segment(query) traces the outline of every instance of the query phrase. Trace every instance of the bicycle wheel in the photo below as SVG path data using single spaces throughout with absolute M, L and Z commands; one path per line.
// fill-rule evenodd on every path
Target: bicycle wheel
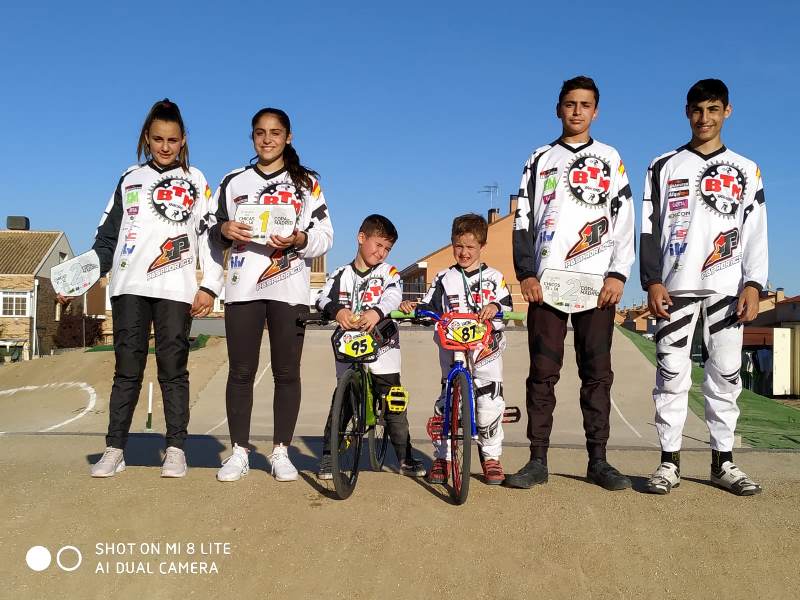
M 344 373 L 337 386 L 334 396 L 331 427 L 331 452 L 333 481 L 336 494 L 340 499 L 347 499 L 354 489 L 358 477 L 361 448 L 364 424 L 360 407 L 363 402 L 363 384 L 361 374 L 353 368 Z
M 368 430 L 368 443 L 370 466 L 373 471 L 381 471 L 383 467 L 387 451 L 389 438 L 386 424 L 383 413 L 386 409 L 385 405 L 380 406 L 383 401 L 379 398 L 377 403 L 380 407 L 380 411 L 376 410 L 376 425 Z
M 459 372 L 452 381 L 450 403 L 450 422 L 449 439 L 451 454 L 451 467 L 452 479 L 451 496 L 456 504 L 462 504 L 466 501 L 469 489 L 471 458 L 471 443 L 472 445 L 470 407 L 471 397 L 469 380 L 463 372 Z

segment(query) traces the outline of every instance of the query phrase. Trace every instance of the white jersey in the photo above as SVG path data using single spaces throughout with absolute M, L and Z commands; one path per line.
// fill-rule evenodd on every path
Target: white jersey
M 362 313 L 369 309 L 375 310 L 382 318 L 387 317 L 391 311 L 398 309 L 402 299 L 402 290 L 399 275 L 396 268 L 386 263 L 381 263 L 361 273 L 352 262 L 339 268 L 330 275 L 317 301 L 317 308 L 328 318 L 333 320 L 341 309 L 348 309 L 355 313 Z M 399 334 L 395 334 L 380 350 L 377 361 L 368 364 L 369 370 L 377 374 L 400 373 L 401 365 L 401 358 Z M 344 363 L 338 363 L 337 373 L 345 367 Z
M 429 289 L 416 308 L 441 313 L 450 312 L 477 313 L 485 306 L 493 302 L 503 312 L 513 311 L 513 302 L 502 273 L 482 263 L 479 268 L 467 273 L 456 265 L 437 273 Z M 502 353 L 506 345 L 502 322 L 493 321 L 494 334 L 488 346 L 475 352 L 473 356 L 475 367 L 474 377 L 484 380 L 502 382 Z M 444 369 L 451 364 L 453 351 L 440 349 L 440 361 Z M 434 340 L 439 344 L 438 334 L 434 333 Z
M 644 289 L 654 283 L 663 283 L 670 293 L 701 296 L 714 294 L 737 295 L 745 284 L 761 290 L 766 283 L 768 268 L 767 227 L 763 188 L 759 168 L 750 160 L 723 147 L 706 157 L 687 145 L 656 158 L 649 167 L 645 181 L 640 246 L 640 275 Z
M 333 230 L 324 196 L 318 181 L 312 177 L 310 189 L 296 187 L 287 170 L 283 169 L 271 174 L 265 174 L 253 165 L 232 171 L 223 180 L 212 201 L 213 216 L 210 236 L 221 246 L 230 247 L 229 266 L 225 283 L 225 303 L 255 300 L 277 300 L 291 304 L 308 304 L 310 295 L 310 272 L 312 259 L 324 255 L 332 246 Z M 301 248 L 277 249 L 267 244 L 232 242 L 221 235 L 221 225 L 235 218 L 237 207 L 244 204 L 269 205 L 292 205 L 296 215 L 296 229 L 304 231 L 307 237 L 307 244 Z
M 101 275 L 110 272 L 110 297 L 130 294 L 192 303 L 198 288 L 195 274 L 198 255 L 203 275 L 201 288 L 216 297 L 221 290 L 222 253 L 210 247 L 208 235 L 208 209 L 211 192 L 201 171 L 191 166 L 186 172 L 180 167 L 161 168 L 156 162 L 151 162 L 130 167 L 121 177 L 101 219 L 93 247 L 100 259 Z
M 535 150 L 526 163 L 523 171 L 514 223 L 513 242 L 514 265 L 517 279 L 521 281 L 529 277 L 541 278 L 543 271 L 548 268 L 610 276 L 626 281 L 635 258 L 634 237 L 634 211 L 631 192 L 624 166 L 618 152 L 612 147 L 591 139 L 586 143 L 574 147 L 559 140 Z

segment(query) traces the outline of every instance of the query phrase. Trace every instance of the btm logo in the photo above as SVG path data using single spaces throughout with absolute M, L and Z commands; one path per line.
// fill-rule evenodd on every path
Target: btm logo
M 604 216 L 594 221 L 586 223 L 580 231 L 581 239 L 571 248 L 566 257 L 567 260 L 575 257 L 587 251 L 600 245 L 603 236 L 608 232 L 609 227 L 608 218 Z
M 720 233 L 714 241 L 714 249 L 707 258 L 703 266 L 703 271 L 714 265 L 732 256 L 734 251 L 739 246 L 739 234 L 738 229 L 733 229 Z
M 166 265 L 174 263 L 180 260 L 182 254 L 189 251 L 190 247 L 189 239 L 187 234 L 182 234 L 173 238 L 169 238 L 161 244 L 161 254 L 151 264 L 148 269 L 148 273 L 152 272 Z

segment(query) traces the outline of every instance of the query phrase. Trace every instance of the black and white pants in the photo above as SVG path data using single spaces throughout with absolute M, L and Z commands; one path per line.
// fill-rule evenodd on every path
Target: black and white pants
M 702 310 L 703 322 L 703 338 L 708 352 L 703 383 L 706 422 L 710 436 L 712 450 L 729 451 L 733 449 L 735 428 L 739 414 L 737 400 L 742 388 L 740 376 L 743 329 L 736 314 L 738 298 L 733 296 L 713 295 L 706 297 L 673 296 L 669 320 L 658 319 L 655 336 L 657 357 L 656 383 L 653 392 L 656 411 L 656 427 L 663 452 L 675 452 L 681 449 L 682 433 L 688 410 L 688 393 L 692 384 L 691 377 L 692 365 L 690 357 L 692 339 L 698 316 Z

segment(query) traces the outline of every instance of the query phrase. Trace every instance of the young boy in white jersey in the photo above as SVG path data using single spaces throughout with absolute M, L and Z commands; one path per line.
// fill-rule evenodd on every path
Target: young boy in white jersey
M 614 376 L 611 367 L 611 349 L 614 321 L 614 306 L 620 299 L 634 259 L 634 220 L 632 196 L 622 160 L 614 148 L 590 138 L 590 126 L 598 114 L 599 91 L 593 79 L 581 76 L 563 82 L 555 111 L 563 126 L 558 140 L 535 150 L 526 163 L 520 187 L 513 236 L 514 266 L 523 297 L 529 303 L 527 324 L 530 370 L 526 383 L 530 460 L 519 472 L 508 477 L 505 484 L 525 489 L 548 480 L 547 456 L 556 400 L 554 387 L 560 378 L 568 316 L 572 324 L 579 375 L 581 380 L 580 401 L 588 456 L 587 479 L 608 490 L 621 490 L 631 487 L 631 481 L 606 461 L 606 448 L 610 433 L 610 391 Z M 570 314 L 544 303 L 540 281 L 547 269 L 590 274 L 604 278 L 595 308 Z
M 335 320 L 342 329 L 370 331 L 392 311 L 399 307 L 402 299 L 402 290 L 398 272 L 395 267 L 384 262 L 398 237 L 397 230 L 390 220 L 381 215 L 373 214 L 364 219 L 357 234 L 358 250 L 353 261 L 339 268 L 328 278 L 317 302 L 317 307 L 327 318 Z M 413 456 L 407 413 L 387 411 L 385 415 L 386 428 L 400 466 L 400 472 L 406 476 L 421 477 L 426 474 L 423 464 Z M 377 361 L 366 364 L 371 374 L 376 397 L 386 394 L 393 387 L 400 386 L 401 357 L 398 332 L 380 349 Z M 331 413 L 329 410 L 323 438 L 323 450 L 318 475 L 321 480 L 332 480 L 332 465 L 330 455 Z M 350 365 L 336 361 L 337 380 Z
M 704 79 L 694 84 L 688 92 L 685 110 L 692 132 L 690 143 L 656 158 L 648 169 L 643 200 L 640 266 L 642 287 L 648 292 L 648 308 L 658 318 L 655 335 L 657 358 L 656 384 L 653 393 L 656 410 L 656 425 L 662 450 L 661 463 L 648 481 L 647 492 L 665 495 L 680 484 L 680 451 L 691 383 L 691 343 L 698 315 L 702 313 L 703 335 L 709 358 L 705 363 L 703 387 L 706 420 L 712 448 L 711 483 L 738 495 L 755 495 L 762 488 L 734 464 L 732 454 L 735 428 L 739 413 L 737 400 L 742 388 L 740 376 L 743 323 L 753 320 L 758 314 L 759 294 L 767 280 L 768 258 L 765 199 L 758 165 L 726 148 L 721 141 L 721 129 L 732 110 L 726 85 L 718 79 Z
M 451 239 L 456 264 L 437 273 L 428 291 L 419 304 L 408 301 L 403 302 L 400 308 L 405 312 L 421 309 L 442 313 L 453 311 L 478 314 L 481 320 L 490 320 L 500 311 L 513 311 L 513 304 L 502 273 L 481 262 L 481 251 L 487 242 L 488 224 L 481 215 L 467 214 L 458 217 L 453 221 Z M 502 352 L 506 346 L 502 323 L 495 322 L 493 336 L 488 346 L 475 351 L 473 377 L 476 390 L 476 419 L 481 460 L 485 482 L 490 485 L 499 485 L 506 479 L 500 460 L 503 436 L 502 420 L 505 407 L 502 384 L 503 374 Z M 433 440 L 435 458 L 428 479 L 431 484 L 445 484 L 450 472 L 450 445 Z M 453 363 L 453 351 L 439 348 L 439 358 L 443 381 L 442 392 L 434 405 L 434 418 L 441 418 L 443 411 L 444 382 Z

